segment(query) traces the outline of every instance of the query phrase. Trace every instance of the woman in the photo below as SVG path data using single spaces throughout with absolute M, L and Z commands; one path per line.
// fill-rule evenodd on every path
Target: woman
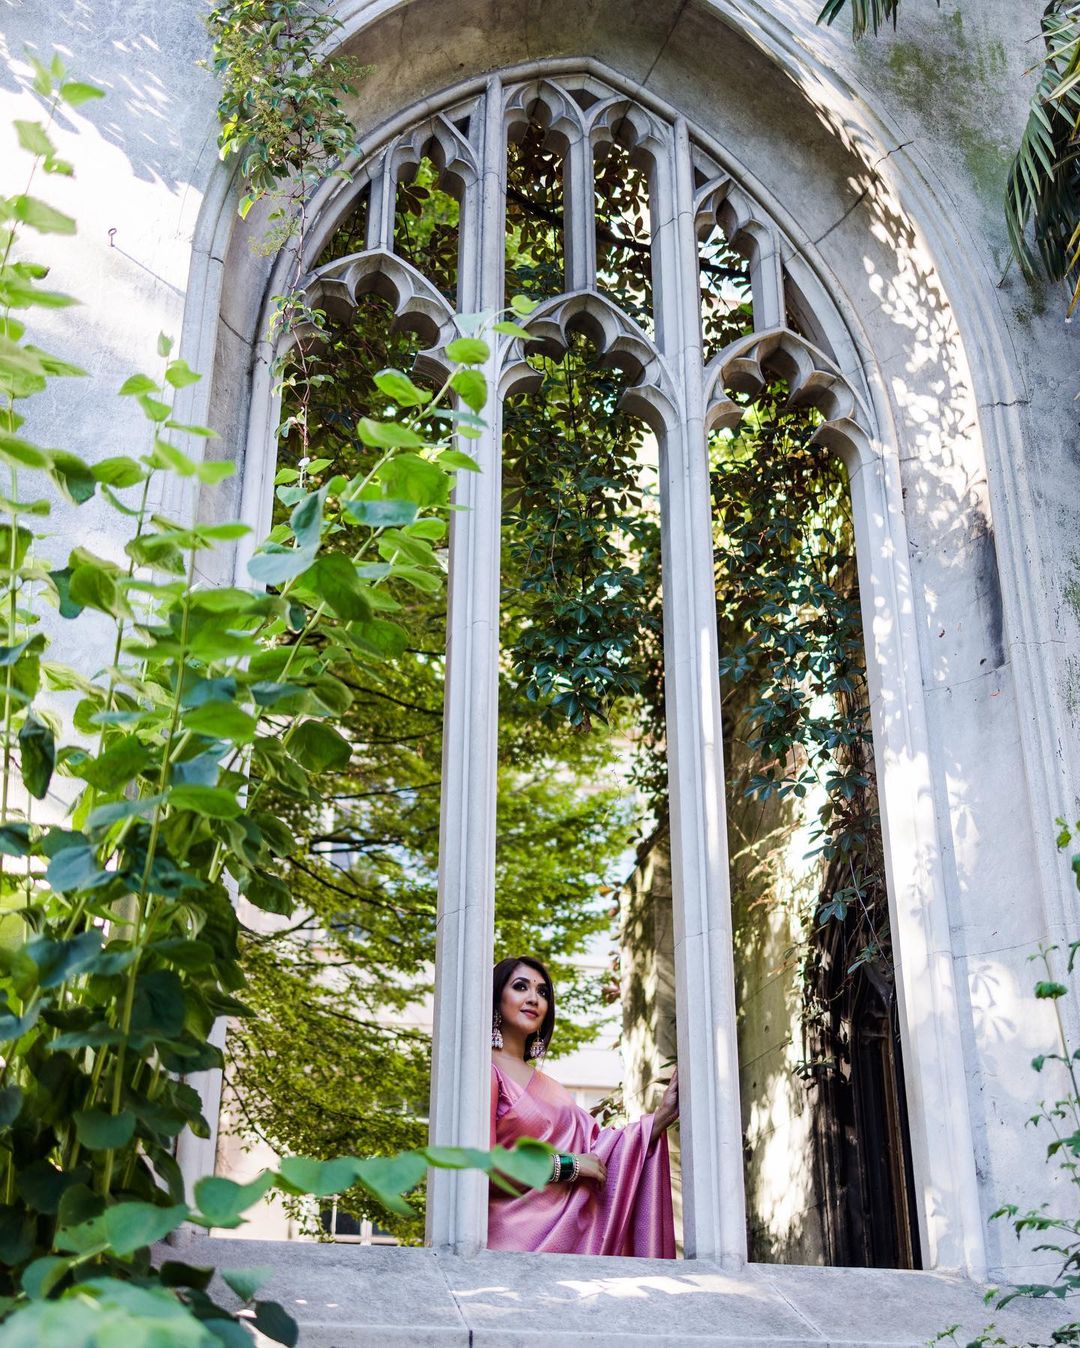
M 543 964 L 530 957 L 504 959 L 495 966 L 493 977 L 491 1143 L 510 1147 L 521 1136 L 546 1141 L 557 1150 L 548 1186 L 516 1196 L 491 1186 L 488 1248 L 523 1251 L 675 1258 L 675 1246 L 666 1130 L 678 1115 L 677 1080 L 674 1073 L 658 1111 L 622 1128 L 603 1128 L 535 1063 L 549 1047 L 555 1022 L 555 992 Z

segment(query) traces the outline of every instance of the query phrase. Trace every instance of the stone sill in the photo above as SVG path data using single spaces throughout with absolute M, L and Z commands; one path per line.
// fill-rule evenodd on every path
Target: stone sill
M 429 1249 L 223 1239 L 183 1233 L 161 1256 L 226 1267 L 271 1266 L 274 1273 L 262 1294 L 281 1302 L 301 1324 L 300 1348 L 525 1348 L 573 1348 L 609 1344 L 658 1344 L 758 1348 L 921 1348 L 942 1329 L 958 1323 L 970 1338 L 993 1319 L 999 1333 L 1022 1342 L 1039 1331 L 1046 1337 L 1070 1315 L 1061 1302 L 1016 1302 L 998 1314 L 983 1305 L 982 1288 L 951 1274 L 755 1264 L 735 1274 L 710 1263 L 485 1252 L 473 1259 L 437 1254 Z

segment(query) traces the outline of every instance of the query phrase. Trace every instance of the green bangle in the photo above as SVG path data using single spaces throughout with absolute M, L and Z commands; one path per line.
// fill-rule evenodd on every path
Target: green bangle
M 574 1175 L 575 1168 L 575 1160 L 573 1156 L 569 1154 L 559 1154 L 559 1167 L 558 1182 L 565 1182 L 570 1181 Z

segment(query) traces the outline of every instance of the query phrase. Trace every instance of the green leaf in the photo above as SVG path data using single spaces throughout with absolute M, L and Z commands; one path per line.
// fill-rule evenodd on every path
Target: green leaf
M 260 551 L 250 558 L 247 564 L 248 573 L 255 582 L 270 586 L 280 586 L 297 577 L 311 566 L 315 558 L 315 549 L 289 548 L 280 547 L 273 550 Z
M 44 468 L 48 466 L 50 459 L 48 453 L 26 440 L 0 429 L 0 460 L 13 467 Z
M 110 880 L 110 875 L 99 866 L 95 851 L 88 841 L 84 840 L 64 847 L 53 856 L 46 870 L 46 882 L 59 893 L 69 893 L 83 889 L 96 887 Z
M 408 634 L 402 626 L 384 619 L 375 618 L 369 621 L 352 623 L 349 627 L 349 633 L 360 647 L 368 652 L 381 658 L 395 659 L 403 653 L 408 643 Z
M 122 573 L 114 564 L 95 557 L 82 548 L 73 550 L 69 563 L 71 573 L 68 585 L 68 594 L 70 602 L 79 606 L 92 608 L 114 617 L 131 618 L 133 614 L 118 582 Z
M 433 595 L 441 591 L 443 583 L 439 576 L 414 565 L 409 564 L 395 563 L 390 571 L 391 578 L 404 581 L 421 593 Z
M 48 791 L 55 764 L 55 742 L 51 728 L 29 711 L 18 735 L 21 758 L 21 776 L 28 792 L 36 799 L 43 800 Z
M 66 451 L 54 450 L 51 455 L 51 463 L 49 467 L 49 476 L 68 499 L 77 505 L 89 500 L 94 494 L 98 480 L 94 471 L 80 457 Z
M 295 904 L 288 886 L 278 877 L 268 872 L 259 870 L 251 873 L 241 891 L 247 900 L 262 911 L 277 915 L 290 916 L 295 909 Z
M 136 981 L 132 1015 L 132 1029 L 168 1038 L 178 1036 L 183 1028 L 185 1013 L 183 985 L 178 975 L 171 970 L 158 969 L 139 975 Z
M 83 605 L 75 603 L 70 596 L 70 582 L 72 570 L 69 566 L 59 570 L 50 572 L 49 576 L 56 588 L 59 601 L 59 615 L 67 620 L 76 617 L 83 611 Z
M 153 380 L 144 374 L 138 373 L 131 376 L 123 383 L 118 391 L 121 396 L 132 396 L 144 394 L 155 394 L 160 386 Z
M 175 1230 L 188 1216 L 189 1210 L 185 1203 L 164 1207 L 144 1202 L 122 1202 L 106 1209 L 103 1220 L 106 1237 L 114 1253 L 123 1259 L 141 1249 L 156 1243 Z
M 521 339 L 527 341 L 533 340 L 533 335 L 528 332 L 528 330 L 515 323 L 508 321 L 501 321 L 493 324 L 493 331 L 505 335 Z
M 426 1157 L 421 1152 L 403 1152 L 394 1156 L 372 1158 L 360 1161 L 357 1165 L 358 1178 L 367 1190 L 390 1210 L 406 1216 L 412 1215 L 413 1209 L 403 1200 L 402 1195 L 416 1187 L 423 1180 L 428 1164 Z M 549 1154 L 548 1167 L 550 1172 L 551 1163 Z
M 31 1300 L 41 1300 L 47 1297 L 73 1265 L 75 1261 L 72 1257 L 53 1255 L 45 1255 L 34 1260 L 23 1271 L 21 1277 L 22 1289 Z
M 474 412 L 481 411 L 487 400 L 487 383 L 484 377 L 479 371 L 468 369 L 455 371 L 450 381 L 451 386 Z
M 123 455 L 108 457 L 92 465 L 90 470 L 96 480 L 118 489 L 122 489 L 142 482 L 147 474 L 146 469 L 132 458 Z
M 11 525 L 2 525 L 0 529 L 0 570 L 9 568 L 16 569 L 22 566 L 33 538 L 32 532 L 22 526 L 18 526 L 13 536 Z
M 18 141 L 21 147 L 34 155 L 49 157 L 55 154 L 55 149 L 44 128 L 40 123 L 18 120 L 14 120 L 13 124 L 16 130 Z
M 233 792 L 225 788 L 202 785 L 179 785 L 174 787 L 169 794 L 169 802 L 174 808 L 192 810 L 210 819 L 235 819 L 241 812 L 241 808 Z
M 71 107 L 76 107 L 80 106 L 88 101 L 104 97 L 106 93 L 101 89 L 85 82 L 73 81 L 66 81 L 60 85 L 59 92 L 62 99 Z
M 510 306 L 511 310 L 516 314 L 523 317 L 527 317 L 535 311 L 538 306 L 538 302 L 520 294 L 517 294 L 511 297 Z
M 406 407 L 425 405 L 432 397 L 431 393 L 418 387 L 406 373 L 395 369 L 384 369 L 374 375 L 375 386 L 398 405 Z
M 17 857 L 29 855 L 31 843 L 29 824 L 18 821 L 10 821 L 0 825 L 0 854 Z
M 166 358 L 170 355 L 173 348 L 174 343 L 172 338 L 163 332 L 159 334 L 157 341 L 157 353 L 159 357 Z
M 1050 981 L 1040 981 L 1035 984 L 1034 994 L 1037 999 L 1057 999 L 1068 995 L 1068 987 L 1058 982 Z
M 73 1116 L 77 1135 L 81 1144 L 90 1151 L 118 1149 L 126 1145 L 133 1137 L 136 1120 L 134 1115 L 126 1110 L 116 1115 L 95 1108 L 76 1111 Z
M 38 976 L 38 986 L 44 988 L 56 988 L 84 972 L 92 965 L 101 949 L 101 931 L 94 927 L 64 941 L 54 941 L 49 937 L 36 937 L 23 946 L 23 953 L 34 962 Z
M 340 733 L 320 720 L 305 720 L 296 727 L 288 743 L 289 753 L 310 771 L 319 773 L 329 770 L 341 770 L 348 766 L 352 752 L 351 744 Z
M 189 730 L 237 744 L 249 743 L 254 737 L 257 724 L 256 719 L 234 703 L 211 701 L 183 712 L 184 723 Z
M 434 541 L 442 539 L 448 530 L 445 520 L 432 518 L 426 518 L 417 521 L 404 529 L 404 533 L 410 537 Z
M 127 735 L 114 742 L 109 749 L 96 758 L 89 758 L 72 769 L 76 775 L 97 789 L 108 793 L 131 782 L 155 760 L 150 751 L 135 735 Z
M 33 647 L 33 653 L 39 653 L 45 647 L 45 639 L 40 634 L 32 638 L 28 638 L 14 646 L 0 646 L 0 668 L 16 666 L 24 654 Z
M 449 343 L 446 348 L 446 354 L 449 360 L 466 365 L 473 365 L 480 364 L 487 360 L 490 354 L 490 349 L 487 343 L 479 338 L 471 337 L 461 337 Z
M 37 1023 L 42 1007 L 40 1002 L 35 1002 L 21 1016 L 7 1011 L 0 1011 L 0 1042 L 8 1042 L 17 1040 Z
M 320 556 L 314 566 L 304 574 L 302 583 L 328 604 L 335 614 L 345 620 L 368 619 L 372 616 L 372 610 L 366 596 L 366 589 L 358 578 L 354 564 L 339 552 Z
M 298 1193 L 324 1197 L 344 1191 L 355 1183 L 358 1175 L 358 1160 L 347 1156 L 324 1161 L 303 1157 L 291 1156 L 283 1159 L 279 1164 L 279 1173 L 289 1186 Z
M 413 501 L 420 506 L 442 505 L 448 502 L 451 483 L 450 475 L 440 466 L 412 453 L 402 453 L 395 456 L 379 470 L 378 477 L 388 497 Z
M 48 1160 L 42 1158 L 21 1167 L 16 1183 L 18 1193 L 28 1205 L 36 1211 L 48 1215 L 57 1215 L 64 1193 L 91 1176 L 89 1169 L 81 1166 L 78 1170 L 65 1172 Z
M 202 483 L 208 485 L 214 485 L 234 475 L 236 471 L 236 465 L 230 461 L 218 459 L 203 459 L 196 464 L 195 473 L 198 480 Z
M 171 412 L 170 406 L 147 393 L 137 394 L 137 399 L 147 419 L 154 423 L 160 423 L 167 419 Z
M 76 224 L 74 220 L 51 207 L 46 203 L 27 195 L 12 198 L 11 204 L 15 218 L 41 233 L 68 235 L 74 235 L 76 231 Z
M 256 1266 L 256 1267 L 236 1269 L 221 1269 L 220 1274 L 223 1280 L 242 1301 L 247 1302 L 253 1300 L 256 1294 L 273 1274 L 273 1268 L 269 1266 Z
M 419 506 L 413 501 L 388 498 L 377 498 L 373 499 L 355 499 L 344 502 L 343 510 L 354 523 L 374 528 L 401 526 L 412 523 L 417 517 Z
M 6 1128 L 17 1119 L 21 1110 L 23 1101 L 23 1093 L 19 1085 L 7 1085 L 0 1089 L 0 1128 Z
M 36 1217 L 20 1205 L 5 1205 L 0 1208 L 0 1263 L 10 1266 L 18 1266 L 31 1254 L 35 1245 Z M 7 1326 L 5 1326 L 5 1341 L 7 1338 Z
M 290 517 L 290 525 L 300 550 L 314 551 L 318 546 L 321 538 L 323 518 L 323 509 L 327 490 L 325 486 L 307 495 L 297 504 Z
M 299 1340 L 299 1330 L 296 1322 L 279 1303 L 267 1301 L 256 1301 L 253 1323 L 259 1333 L 276 1342 L 285 1345 L 285 1348 L 294 1348 Z
M 423 447 L 424 443 L 423 437 L 414 430 L 400 423 L 389 421 L 375 421 L 368 417 L 362 417 L 358 423 L 356 432 L 362 443 L 375 447 L 393 449 L 401 448 L 406 449 Z
M 202 378 L 201 374 L 191 370 L 186 361 L 178 358 L 167 365 L 165 373 L 165 379 L 173 388 L 181 389 L 197 382 Z
M 234 1228 L 240 1224 L 240 1215 L 262 1198 L 272 1185 L 275 1177 L 273 1171 L 267 1170 L 248 1183 L 240 1184 L 223 1177 L 215 1176 L 204 1177 L 196 1183 L 194 1193 L 198 1209 L 196 1217 L 202 1224 L 213 1227 Z
M 118 822 L 129 818 L 148 815 L 165 800 L 165 796 L 156 794 L 151 796 L 119 800 L 105 803 L 91 810 L 86 821 L 86 827 L 92 830 L 108 829 Z
M 492 1156 L 494 1167 L 499 1173 L 530 1187 L 542 1189 L 550 1177 L 552 1150 L 545 1144 L 526 1139 L 518 1142 L 514 1148 L 508 1151 L 497 1147 L 493 1149 Z

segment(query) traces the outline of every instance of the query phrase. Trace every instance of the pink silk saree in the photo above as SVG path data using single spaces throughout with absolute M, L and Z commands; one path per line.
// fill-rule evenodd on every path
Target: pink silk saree
M 521 1136 L 549 1142 L 558 1152 L 599 1155 L 608 1170 L 605 1185 L 583 1179 L 574 1184 L 551 1184 L 516 1197 L 490 1187 L 488 1248 L 501 1250 L 675 1258 L 675 1247 L 667 1133 L 653 1141 L 653 1117 L 648 1115 L 622 1128 L 601 1128 L 587 1112 L 576 1105 L 563 1087 L 538 1070 L 522 1088 L 492 1063 L 491 1143 L 509 1147 Z

